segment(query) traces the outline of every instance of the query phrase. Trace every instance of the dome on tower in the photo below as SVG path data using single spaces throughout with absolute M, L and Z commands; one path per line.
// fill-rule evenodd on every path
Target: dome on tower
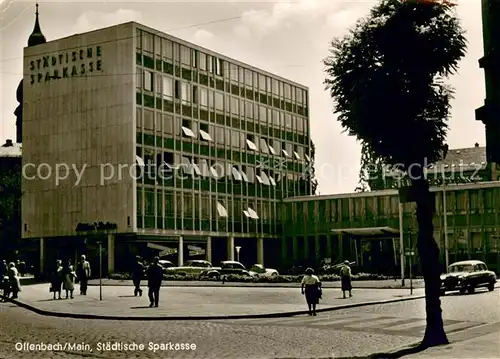
M 30 47 L 45 43 L 46 43 L 46 39 L 42 32 L 40 26 L 39 21 L 38 2 L 36 5 L 36 14 L 35 23 L 33 31 L 28 40 L 28 47 Z

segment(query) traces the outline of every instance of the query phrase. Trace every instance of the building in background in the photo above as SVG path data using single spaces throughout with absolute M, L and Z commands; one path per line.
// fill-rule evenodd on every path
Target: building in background
M 310 148 L 308 92 L 306 87 L 136 23 L 132 22 L 27 47 L 24 51 L 23 162 L 26 172 L 22 184 L 23 191 L 22 204 L 23 238 L 40 247 L 41 266 L 49 266 L 58 258 L 75 258 L 83 252 L 97 262 L 97 240 L 104 241 L 104 267 L 111 271 L 128 271 L 128 259 L 138 254 L 145 256 L 158 254 L 181 265 L 186 259 L 207 259 L 215 263 L 235 257 L 235 246 L 241 247 L 240 258 L 244 264 L 264 263 L 279 267 L 283 245 L 281 241 L 279 219 L 280 202 L 284 197 L 311 195 L 311 182 L 305 173 L 310 165 Z M 95 233 L 76 231 L 93 222 L 111 222 L 116 229 Z

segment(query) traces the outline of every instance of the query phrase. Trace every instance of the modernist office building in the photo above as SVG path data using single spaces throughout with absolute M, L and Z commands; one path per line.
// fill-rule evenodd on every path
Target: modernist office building
M 41 267 L 51 264 L 57 257 L 72 258 L 84 252 L 95 262 L 96 236 L 91 233 L 76 232 L 77 223 L 111 222 L 118 226 L 104 241 L 105 265 L 110 271 L 127 270 L 127 260 L 133 255 L 161 254 L 179 264 L 190 258 L 207 259 L 215 263 L 237 257 L 235 247 L 240 247 L 240 259 L 244 264 L 262 263 L 278 265 L 282 248 L 277 221 L 280 201 L 286 196 L 310 195 L 311 185 L 306 173 L 310 160 L 308 89 L 301 85 L 139 24 L 132 22 L 26 47 L 24 51 L 24 85 L 22 134 L 24 167 L 22 208 L 23 238 L 40 244 Z M 57 173 L 65 179 L 56 181 Z

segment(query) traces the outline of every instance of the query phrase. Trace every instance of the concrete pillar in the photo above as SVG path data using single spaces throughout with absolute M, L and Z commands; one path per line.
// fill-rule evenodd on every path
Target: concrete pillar
M 108 275 L 114 272 L 115 268 L 115 235 L 110 233 L 107 237 L 108 245 L 108 269 L 107 271 Z
M 181 236 L 179 237 L 178 248 L 178 267 L 183 266 L 184 248 L 183 241 L 183 237 Z
M 206 252 L 205 250 L 206 260 L 207 261 L 211 263 L 212 263 L 212 241 L 211 237 L 207 237 Z
M 40 238 L 39 242 L 40 250 L 40 258 L 39 269 L 39 273 L 42 274 L 44 273 L 44 269 L 45 253 L 45 243 L 44 238 Z
M 329 233 L 326 237 L 326 258 L 328 258 L 332 259 L 332 245 L 331 236 Z
M 338 234 L 338 239 L 339 257 L 340 261 L 344 261 L 345 260 L 343 250 L 343 234 L 341 233 Z
M 265 265 L 264 264 L 264 248 L 263 239 L 262 237 L 258 237 L 257 240 L 257 264 Z
M 234 261 L 235 254 L 234 243 L 234 237 L 228 237 L 227 240 L 227 257 L 229 261 Z

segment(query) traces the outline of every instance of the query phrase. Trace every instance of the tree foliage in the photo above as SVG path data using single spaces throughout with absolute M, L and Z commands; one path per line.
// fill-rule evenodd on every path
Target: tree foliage
M 311 154 L 310 159 L 311 157 L 310 172 L 310 178 L 312 190 L 311 194 L 316 196 L 317 192 L 318 186 L 318 181 L 315 176 L 315 158 L 316 150 L 314 142 L 311 141 Z
M 17 249 L 21 235 L 21 170 L 19 165 L 14 165 L 16 166 L 1 168 L 0 173 L 0 247 L 4 251 L 3 255 L 12 255 L 11 252 Z
M 453 92 L 451 88 L 443 83 L 442 79 L 456 71 L 460 58 L 465 55 L 466 44 L 460 24 L 450 11 L 451 7 L 446 4 L 424 4 L 413 2 L 401 2 L 397 0 L 384 0 L 372 9 L 369 16 L 359 21 L 346 37 L 332 40 L 330 54 L 324 61 L 327 74 L 325 84 L 335 102 L 334 110 L 343 128 L 360 140 L 365 149 L 365 153 L 373 154 L 388 164 L 401 164 L 406 168 L 415 163 L 423 163 L 425 157 L 430 164 L 440 159 L 447 130 L 447 124 Z

